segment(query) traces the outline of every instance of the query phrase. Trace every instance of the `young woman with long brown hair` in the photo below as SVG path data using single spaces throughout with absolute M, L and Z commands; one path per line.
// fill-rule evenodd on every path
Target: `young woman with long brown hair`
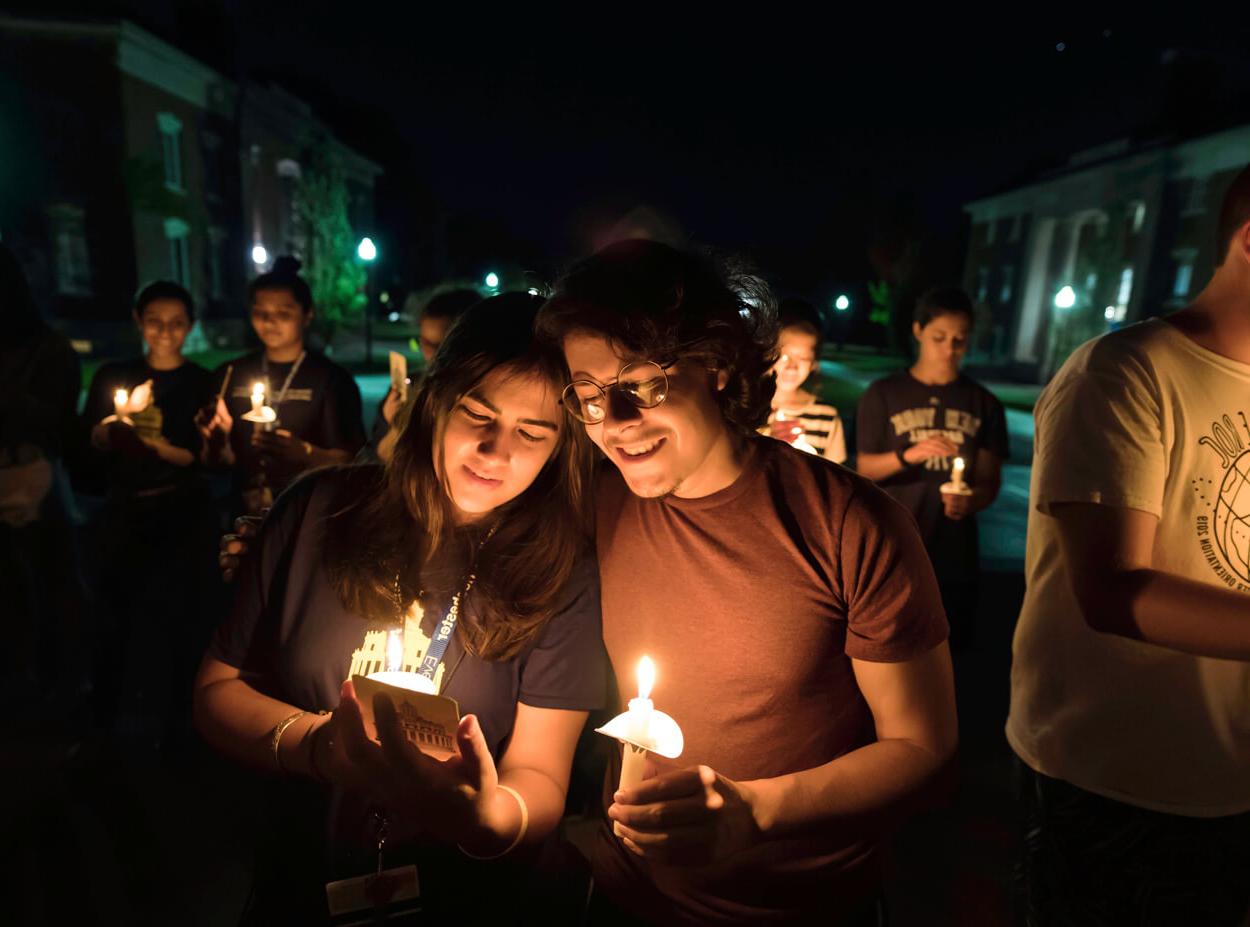
M 282 791 L 290 793 L 327 783 L 337 797 L 328 872 L 306 841 L 283 840 L 283 866 L 336 878 L 375 870 L 377 833 L 368 828 L 368 808 L 385 808 L 386 867 L 405 856 L 389 849 L 415 833 L 408 852 L 418 863 L 425 906 L 463 913 L 480 904 L 501 904 L 516 914 L 516 899 L 464 888 L 481 882 L 483 865 L 470 859 L 531 853 L 551 835 L 563 811 L 574 748 L 588 712 L 605 705 L 606 672 L 600 633 L 598 577 L 590 547 L 586 500 L 592 455 L 581 429 L 570 423 L 558 399 L 566 374 L 562 359 L 534 341 L 531 326 L 541 301 L 518 293 L 488 299 L 469 310 L 448 333 L 388 464 L 318 471 L 299 481 L 280 497 L 241 568 L 234 610 L 218 631 L 196 683 L 198 725 L 210 743 L 247 765 L 283 775 Z M 459 701 L 463 715 L 453 759 L 438 763 L 406 743 L 385 703 L 376 705 L 381 744 L 368 740 L 349 676 L 374 635 L 399 626 L 418 637 L 420 654 L 434 656 L 437 624 L 456 619 L 446 654 L 430 676 L 438 691 Z M 313 916 L 320 892 L 302 895 L 289 882 L 280 888 L 281 907 L 255 914 L 290 917 L 299 897 Z

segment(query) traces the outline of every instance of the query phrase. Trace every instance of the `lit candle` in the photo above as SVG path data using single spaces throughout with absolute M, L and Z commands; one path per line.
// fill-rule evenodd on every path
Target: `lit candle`
M 129 398 L 129 393 L 127 389 L 119 388 L 114 392 L 114 401 L 115 413 L 118 419 L 123 418 Z
M 241 417 L 245 420 L 259 424 L 271 424 L 276 422 L 277 416 L 275 410 L 265 404 L 265 398 L 266 389 L 264 381 L 256 381 L 251 392 L 251 409 Z
M 656 675 L 655 663 L 647 656 L 642 656 L 637 667 L 638 697 L 629 700 L 627 711 L 617 716 L 597 731 L 621 741 L 623 746 L 621 774 L 618 787 L 624 789 L 642 782 L 647 751 L 672 759 L 680 755 L 684 747 L 684 738 L 680 728 L 671 717 L 655 709 L 650 697 Z M 614 822 L 614 832 L 619 835 L 619 828 Z
M 964 478 L 965 462 L 962 457 L 956 457 L 953 462 L 952 475 L 952 480 L 956 492 L 963 492 L 965 488 Z
M 385 664 L 385 670 L 369 674 L 366 678 L 404 689 L 429 694 L 437 694 L 433 680 L 419 673 L 408 672 L 403 669 L 404 651 L 404 629 L 393 629 L 388 631 Z

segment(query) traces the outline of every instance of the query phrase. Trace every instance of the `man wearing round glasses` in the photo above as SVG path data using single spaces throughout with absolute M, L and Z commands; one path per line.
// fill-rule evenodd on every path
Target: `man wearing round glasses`
M 609 769 L 604 805 L 623 836 L 602 827 L 594 858 L 598 922 L 705 924 L 876 923 L 880 842 L 953 755 L 957 736 L 946 624 L 931 566 L 910 516 L 880 490 L 854 473 L 753 432 L 769 413 L 775 322 L 771 297 L 760 281 L 658 243 L 630 240 L 610 246 L 570 270 L 539 317 L 540 331 L 562 345 L 572 376 L 562 400 L 620 474 L 605 468 L 596 496 L 604 637 L 622 695 L 633 691 L 636 662 L 645 653 L 658 665 L 655 702 L 684 728 L 686 750 L 675 762 L 658 761 L 640 786 L 616 792 L 618 769 Z

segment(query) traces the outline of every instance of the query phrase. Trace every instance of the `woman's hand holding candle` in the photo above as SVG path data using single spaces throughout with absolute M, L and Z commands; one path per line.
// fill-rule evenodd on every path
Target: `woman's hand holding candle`
M 323 771 L 329 779 L 347 787 L 366 789 L 382 803 L 398 832 L 419 831 L 461 846 L 474 855 L 491 856 L 506 850 L 521 830 L 521 812 L 518 800 L 499 787 L 497 771 L 476 716 L 465 715 L 456 734 L 457 754 L 442 762 L 426 755 L 407 741 L 390 698 L 379 696 L 374 701 L 374 716 L 381 744 L 369 739 L 354 688 L 349 680 L 343 686 L 332 748 L 313 755 L 316 765 L 321 768 L 323 754 L 329 758 Z
M 733 782 L 706 766 L 697 766 L 663 774 L 617 791 L 607 813 L 626 847 L 636 855 L 658 862 L 682 865 L 702 865 L 719 860 L 752 846 L 761 839 L 754 809 L 754 794 L 748 784 Z

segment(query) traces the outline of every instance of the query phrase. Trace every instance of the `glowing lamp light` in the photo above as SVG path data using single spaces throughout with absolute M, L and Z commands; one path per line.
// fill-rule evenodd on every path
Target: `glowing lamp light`
M 1114 321 L 1116 314 L 1116 307 L 1111 305 L 1110 305 L 1105 308 L 1104 315 L 1105 319 L 1109 321 Z
M 1056 308 L 1063 309 L 1068 309 L 1074 307 L 1076 300 L 1076 296 L 1074 288 L 1069 285 L 1064 285 L 1057 293 L 1054 299 L 1054 304 Z
M 368 237 L 363 237 L 359 243 L 357 249 L 357 255 L 362 261 L 371 262 L 376 259 L 378 252 L 377 248 L 372 239 Z
M 842 312 L 847 311 L 850 306 L 850 302 L 849 297 L 844 294 L 839 294 L 836 298 L 834 304 L 836 310 Z
M 539 289 L 532 287 L 527 290 L 527 291 L 530 296 L 539 296 Z
M 256 266 L 263 266 L 269 261 L 269 256 L 266 248 L 260 244 L 255 244 L 251 250 L 251 259 Z
M 493 289 L 498 287 L 500 282 L 499 275 L 492 271 L 486 274 L 484 280 L 486 286 Z

